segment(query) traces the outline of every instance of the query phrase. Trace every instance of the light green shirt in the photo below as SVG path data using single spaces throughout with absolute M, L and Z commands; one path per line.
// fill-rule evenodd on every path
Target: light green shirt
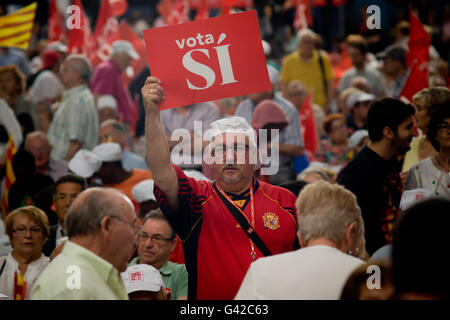
M 72 242 L 67 241 L 62 252 L 51 262 L 38 278 L 31 292 L 30 299 L 35 300 L 128 300 L 128 296 L 118 270 L 110 263 L 85 248 L 78 245 Z
M 186 269 L 185 264 L 179 264 L 168 261 L 159 270 L 161 275 L 164 282 L 165 287 L 171 289 L 171 300 L 176 300 L 179 298 L 184 296 L 187 297 L 188 293 L 188 274 Z M 128 266 L 139 264 L 139 257 L 136 257 L 130 262 Z

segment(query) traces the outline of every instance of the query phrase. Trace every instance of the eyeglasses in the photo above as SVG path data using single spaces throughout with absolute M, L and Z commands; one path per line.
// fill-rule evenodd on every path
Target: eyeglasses
M 444 122 L 441 123 L 437 125 L 438 129 L 443 129 L 448 131 L 450 128 L 450 123 Z
M 42 233 L 42 228 L 36 227 L 27 228 L 25 227 L 20 227 L 12 230 L 12 231 L 18 235 L 22 236 L 26 235 L 28 231 L 30 232 L 32 236 L 38 235 L 38 234 Z
M 224 145 L 217 145 L 213 150 L 212 154 L 213 156 L 222 157 L 226 155 L 228 149 L 231 149 L 235 154 L 240 155 L 244 155 L 250 149 L 249 145 L 241 144 L 236 144 L 228 146 Z
M 159 245 L 161 245 L 167 241 L 170 241 L 174 239 L 169 238 L 165 238 L 161 235 L 160 234 L 156 234 L 151 236 L 149 235 L 145 232 L 142 232 L 138 234 L 138 236 L 141 240 L 145 242 L 149 239 L 151 239 L 152 243 Z
M 347 127 L 348 126 L 344 123 L 342 123 L 340 124 L 335 126 L 331 128 L 331 131 L 339 130 Z

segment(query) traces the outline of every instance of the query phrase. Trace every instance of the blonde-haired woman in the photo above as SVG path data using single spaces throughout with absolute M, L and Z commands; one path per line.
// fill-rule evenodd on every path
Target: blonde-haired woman
M 48 264 L 50 260 L 42 254 L 42 248 L 49 235 L 49 223 L 46 214 L 41 210 L 33 206 L 25 206 L 17 209 L 11 212 L 5 219 L 6 231 L 9 237 L 13 250 L 6 256 L 0 257 L 0 294 L 7 295 L 10 299 L 14 299 L 14 287 L 15 273 L 23 275 L 26 282 L 26 292 L 25 299 L 31 291 L 32 286 L 39 275 Z

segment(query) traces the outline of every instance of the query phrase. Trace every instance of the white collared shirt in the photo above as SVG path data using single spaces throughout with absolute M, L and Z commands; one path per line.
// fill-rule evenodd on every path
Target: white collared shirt
M 0 293 L 5 295 L 13 299 L 14 291 L 14 276 L 15 272 L 19 272 L 19 264 L 12 255 L 10 252 L 6 257 L 0 257 L 0 269 L 6 259 L 6 263 L 0 278 Z M 30 263 L 24 276 L 27 284 L 26 289 L 26 298 L 28 298 L 32 287 L 34 283 L 40 274 L 50 262 L 50 259 L 42 254 L 40 258 Z

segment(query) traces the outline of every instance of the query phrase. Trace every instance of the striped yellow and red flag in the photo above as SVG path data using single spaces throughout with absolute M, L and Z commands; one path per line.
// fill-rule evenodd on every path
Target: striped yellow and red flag
M 9 190 L 12 185 L 15 181 L 16 179 L 12 166 L 12 159 L 14 155 L 17 151 L 11 134 L 9 136 L 9 140 L 7 152 L 6 163 L 6 170 L 5 183 L 4 188 L 3 197 L 1 200 L 1 205 L 3 217 L 5 217 L 8 213 L 8 198 Z
M 25 50 L 28 49 L 30 39 L 37 7 L 37 1 L 11 14 L 0 17 L 0 46 L 7 47 L 13 47 Z
M 26 288 L 27 284 L 25 279 L 23 275 L 19 272 L 15 272 L 14 283 L 14 300 L 25 300 L 26 292 Z

